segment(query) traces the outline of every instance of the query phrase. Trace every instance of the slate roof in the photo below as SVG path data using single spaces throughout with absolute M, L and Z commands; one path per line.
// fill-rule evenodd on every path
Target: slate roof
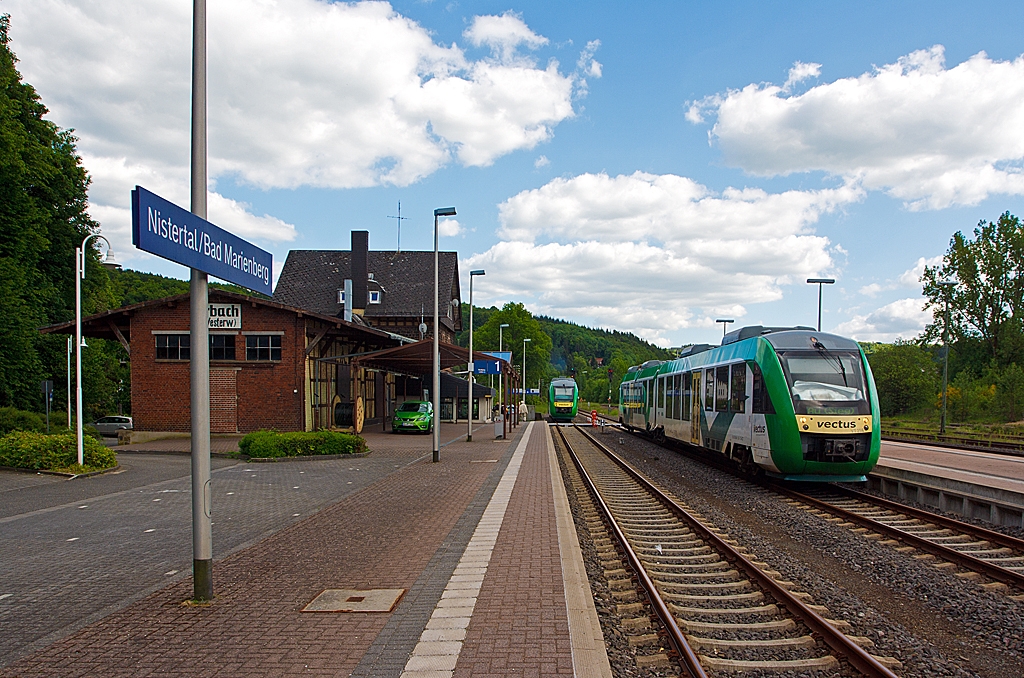
M 433 314 L 433 251 L 374 251 L 368 251 L 368 272 L 375 280 L 368 283 L 368 290 L 382 290 L 380 304 L 366 304 L 365 316 L 372 325 L 374 318 L 419 318 L 422 311 L 428 320 Z M 351 252 L 346 250 L 291 250 L 288 255 L 273 295 L 275 302 L 306 309 L 324 315 L 340 315 L 344 309 L 338 302 L 338 290 L 343 288 L 345 278 L 351 278 Z M 442 324 L 457 332 L 462 326 L 461 307 L 454 308 L 452 319 L 446 317 L 445 306 L 453 298 L 461 301 L 459 284 L 457 252 L 439 252 L 439 307 Z

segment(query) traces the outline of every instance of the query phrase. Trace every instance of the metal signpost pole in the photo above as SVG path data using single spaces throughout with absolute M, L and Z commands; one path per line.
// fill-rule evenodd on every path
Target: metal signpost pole
M 485 275 L 485 270 L 470 271 L 470 322 L 469 345 L 469 377 L 468 384 L 467 415 L 468 423 L 467 442 L 472 442 L 472 428 L 473 424 L 472 417 L 473 388 L 475 377 L 474 373 L 475 365 L 473 358 L 473 277 Z
M 439 347 L 439 290 L 438 217 L 443 216 L 456 216 L 456 211 L 454 207 L 438 208 L 434 210 L 434 304 L 432 351 L 433 359 L 433 376 L 432 380 L 433 392 L 432 396 L 434 412 L 433 431 L 432 439 L 433 443 L 432 462 L 436 463 L 440 461 L 440 429 L 440 370 Z
M 194 600 L 207 601 L 213 599 L 212 559 L 212 511 L 209 393 L 208 276 L 204 271 L 192 267 L 190 278 L 190 347 L 191 409 L 191 454 Z M 191 174 L 191 212 L 202 219 L 207 218 L 207 106 L 206 65 L 206 0 L 194 0 L 193 27 Z
M 67 427 L 70 432 L 72 423 L 71 410 L 71 365 L 72 343 L 73 339 L 69 336 L 67 340 Z

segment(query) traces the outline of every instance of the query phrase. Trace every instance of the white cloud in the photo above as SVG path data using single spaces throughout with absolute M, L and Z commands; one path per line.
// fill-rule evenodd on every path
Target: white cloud
M 534 167 L 539 169 L 539 168 L 547 166 L 550 164 L 550 160 L 543 154 L 536 159 L 534 163 Z
M 757 189 L 729 189 L 718 194 L 686 177 L 637 172 L 631 175 L 584 174 L 571 178 L 558 178 L 537 189 L 524 191 L 499 205 L 501 243 L 466 260 L 464 266 L 488 269 L 488 293 L 496 299 L 521 298 L 524 292 L 533 296 L 533 310 L 561 317 L 585 318 L 601 326 L 634 331 L 648 339 L 664 341 L 667 333 L 685 327 L 712 326 L 714 316 L 743 317 L 746 304 L 780 299 L 782 286 L 831 269 L 830 240 L 813 234 L 811 227 L 821 215 L 860 199 L 862 192 L 848 188 L 770 194 Z
M 458 220 L 453 218 L 441 218 L 438 222 L 438 234 L 442 237 L 453 237 L 463 234 L 465 230 Z
M 757 83 L 691 104 L 685 119 L 700 124 L 708 115 L 717 117 L 711 135 L 721 147 L 726 162 L 757 175 L 771 176 L 820 170 L 859 183 L 869 190 L 882 190 L 903 201 L 912 209 L 938 209 L 957 204 L 972 205 L 994 194 L 1024 195 L 1024 106 L 1024 56 L 1011 61 L 993 61 L 983 51 L 952 68 L 945 68 L 943 46 L 917 51 L 857 77 L 845 78 L 813 87 L 801 94 L 790 94 L 790 86 L 819 72 L 819 64 L 795 64 L 784 86 Z
M 901 299 L 881 307 L 865 315 L 857 315 L 829 331 L 861 341 L 872 341 L 891 342 L 898 338 L 909 339 L 917 336 L 932 319 L 931 313 L 923 310 L 924 300 L 919 297 Z
M 509 10 L 502 15 L 476 16 L 463 34 L 473 45 L 479 47 L 485 45 L 491 48 L 494 55 L 501 63 L 513 63 L 523 58 L 517 55 L 517 48 L 522 45 L 535 50 L 547 44 L 548 39 L 533 32 L 526 24 L 519 15 Z
M 793 86 L 807 79 L 820 76 L 821 64 L 813 63 L 804 63 L 797 61 L 790 70 L 786 81 L 782 89 L 787 93 L 792 91 Z
M 577 62 L 577 67 L 578 71 L 586 76 L 597 78 L 602 77 L 602 64 L 593 58 L 597 50 L 601 44 L 601 40 L 593 40 L 588 42 L 581 54 Z
M 887 288 L 877 283 L 872 283 L 861 288 L 860 287 L 859 293 L 872 298 L 876 296 Z
M 267 189 L 306 186 L 341 188 L 413 183 L 452 161 L 483 167 L 505 154 L 532 147 L 550 138 L 555 125 L 572 116 L 575 74 L 561 75 L 555 61 L 540 69 L 527 60 L 509 57 L 520 46 L 539 48 L 548 40 L 532 32 L 518 16 L 477 17 L 466 34 L 470 41 L 496 49 L 503 59 L 470 60 L 457 45 L 437 45 L 426 28 L 397 13 L 387 2 L 344 3 L 319 0 L 219 0 L 208 7 L 209 104 L 209 162 L 212 188 L 223 177 Z M 94 180 L 90 196 L 94 214 L 103 215 L 104 232 L 127 233 L 128 189 L 138 182 L 187 207 L 190 124 L 191 3 L 169 0 L 139 3 L 128 0 L 4 0 L 4 10 L 12 15 L 12 40 L 24 78 L 37 88 L 59 126 L 75 128 L 82 156 Z M 295 237 L 294 227 L 270 216 L 251 214 L 247 207 L 213 195 L 209 215 L 253 237 L 279 242 Z
M 939 255 L 931 258 L 920 257 L 914 266 L 903 273 L 898 277 L 898 282 L 904 286 L 921 288 L 921 278 L 924 274 L 925 267 L 935 267 L 941 265 L 943 261 L 943 256 Z

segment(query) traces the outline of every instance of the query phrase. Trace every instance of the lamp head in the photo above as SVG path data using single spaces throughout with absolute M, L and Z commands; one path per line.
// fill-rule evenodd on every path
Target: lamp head
M 836 282 L 835 279 L 816 278 L 806 279 L 806 283 L 813 284 L 833 284 Z
M 475 271 L 470 271 L 470 276 L 481 276 L 485 275 L 485 270 L 473 270 Z
M 500 328 L 506 328 L 510 326 L 510 324 L 506 323 L 504 323 L 499 325 Z
M 449 216 L 456 216 L 456 211 L 455 207 L 445 207 L 443 208 L 438 208 L 434 210 L 434 217 Z

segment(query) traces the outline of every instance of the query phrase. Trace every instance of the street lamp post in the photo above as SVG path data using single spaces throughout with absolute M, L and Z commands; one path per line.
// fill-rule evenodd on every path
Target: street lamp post
M 504 401 L 504 370 L 503 367 L 499 375 L 499 412 L 503 419 L 503 437 L 504 439 L 505 426 L 508 426 L 507 413 L 503 408 L 506 404 Z M 508 323 L 503 323 L 499 325 L 499 353 L 503 352 L 503 329 L 510 326 Z
M 467 415 L 468 423 L 467 442 L 472 442 L 472 410 L 474 377 L 475 362 L 473 359 L 473 277 L 486 275 L 484 270 L 475 270 L 470 272 L 470 322 L 469 345 L 469 377 L 468 384 Z
M 723 340 L 726 334 L 728 324 L 736 322 L 734 319 L 716 319 L 715 323 L 722 323 L 723 327 Z
M 949 321 L 949 292 L 952 287 L 956 285 L 956 281 L 938 281 L 944 292 L 945 310 L 945 319 L 943 331 L 943 351 L 944 355 L 943 376 L 942 403 L 942 408 L 940 420 L 940 435 L 945 434 L 947 407 L 948 373 L 948 357 L 949 341 L 948 337 Z
M 455 216 L 457 210 L 453 207 L 434 209 L 434 295 L 432 351 L 433 361 L 432 395 L 433 405 L 433 432 L 432 439 L 433 443 L 432 462 L 436 463 L 440 461 L 440 433 L 439 429 L 440 397 L 439 321 L 439 291 L 438 218 L 442 216 Z
M 85 345 L 82 338 L 81 317 L 82 295 L 81 282 L 85 277 L 86 249 L 88 241 L 93 238 L 101 239 L 107 243 L 107 251 L 111 250 L 110 242 L 102 235 L 98 234 L 90 234 L 83 239 L 81 247 L 76 249 L 76 274 L 75 278 L 76 300 L 76 409 L 77 464 L 84 465 L 83 428 L 83 399 L 82 376 L 82 363 L 81 350 Z
M 523 401 L 523 408 L 524 412 L 528 411 L 526 407 L 527 402 L 526 399 L 527 394 L 526 365 L 526 346 L 527 342 L 531 342 L 532 338 L 524 338 L 523 343 L 523 366 L 522 375 Z
M 822 286 L 825 284 L 834 284 L 836 279 L 812 278 L 805 281 L 810 284 L 818 284 L 819 288 L 818 301 L 818 310 L 817 331 L 821 332 L 822 294 Z

